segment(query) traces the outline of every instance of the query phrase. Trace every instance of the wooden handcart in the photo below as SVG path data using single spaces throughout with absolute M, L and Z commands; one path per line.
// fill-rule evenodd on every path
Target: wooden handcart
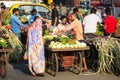
M 7 72 L 6 67 L 7 64 L 9 59 L 9 53 L 13 52 L 13 49 L 0 49 L 0 75 L 3 77 L 5 77 Z
M 45 52 L 46 58 L 46 72 L 50 73 L 51 75 L 56 76 L 56 72 L 58 72 L 59 66 L 61 66 L 68 69 L 70 71 L 76 74 L 79 74 L 81 72 L 82 64 L 82 57 L 81 53 L 84 53 L 84 51 L 89 50 L 90 50 L 90 47 L 88 46 L 81 48 L 72 48 L 58 49 L 52 49 L 48 47 L 45 47 L 46 54 Z M 61 57 L 60 53 L 61 54 L 69 54 L 65 56 L 63 56 Z M 68 55 L 71 54 L 73 55 Z

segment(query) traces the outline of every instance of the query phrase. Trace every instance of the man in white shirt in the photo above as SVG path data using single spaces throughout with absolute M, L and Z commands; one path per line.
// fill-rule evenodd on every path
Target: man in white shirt
M 98 22 L 101 23 L 102 21 L 102 19 L 99 19 L 101 18 L 96 15 L 96 9 L 94 8 L 93 7 L 90 11 L 91 14 L 88 15 L 84 18 L 83 23 L 84 27 L 84 31 L 85 35 L 87 33 L 93 33 L 93 35 L 96 31 L 96 27 Z

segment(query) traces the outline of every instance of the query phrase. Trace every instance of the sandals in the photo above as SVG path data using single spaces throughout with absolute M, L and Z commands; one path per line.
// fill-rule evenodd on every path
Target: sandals
M 87 70 L 82 70 L 82 73 L 87 73 Z

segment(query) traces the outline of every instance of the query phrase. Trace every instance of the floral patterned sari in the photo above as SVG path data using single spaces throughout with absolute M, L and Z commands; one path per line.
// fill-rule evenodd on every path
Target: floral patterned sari
M 35 22 L 30 25 L 28 32 L 28 55 L 29 69 L 31 71 L 32 75 L 34 75 L 35 77 L 35 75 L 40 73 L 44 73 L 45 69 L 45 64 L 44 49 L 44 43 L 42 35 L 42 20 L 38 18 Z

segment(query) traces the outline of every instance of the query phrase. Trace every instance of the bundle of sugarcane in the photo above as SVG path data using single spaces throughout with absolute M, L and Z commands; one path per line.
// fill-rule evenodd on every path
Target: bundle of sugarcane
M 119 72 L 120 72 L 120 39 L 115 38 L 105 37 L 103 38 L 100 37 L 92 39 L 92 43 L 98 51 L 98 57 L 99 55 L 98 62 L 99 66 L 98 67 L 98 72 L 97 70 L 98 73 L 103 72 L 105 72 L 113 74 Z
M 22 55 L 21 53 L 23 52 L 23 46 L 21 42 L 18 38 L 13 32 L 9 30 L 7 33 L 9 34 L 9 38 L 8 41 L 10 44 L 12 48 L 13 50 L 14 48 L 14 52 L 10 55 L 10 60 L 19 61 L 21 59 Z

